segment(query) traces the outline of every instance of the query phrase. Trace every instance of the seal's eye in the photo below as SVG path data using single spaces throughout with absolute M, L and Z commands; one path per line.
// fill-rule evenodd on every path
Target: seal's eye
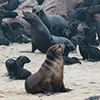
M 33 9 L 32 11 L 33 13 L 36 12 L 36 9 Z

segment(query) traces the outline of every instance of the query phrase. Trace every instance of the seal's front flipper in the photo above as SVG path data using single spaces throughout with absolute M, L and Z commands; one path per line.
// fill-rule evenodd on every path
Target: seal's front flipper
M 37 48 L 33 43 L 32 41 L 32 52 L 36 52 L 35 51 Z
M 45 83 L 45 92 L 44 90 L 45 95 L 49 96 L 53 94 L 54 94 L 54 90 L 49 80 Z
M 61 92 L 68 92 L 72 91 L 72 89 L 66 88 L 65 87 L 63 83 L 62 86 L 60 90 L 58 91 Z
M 49 96 L 55 93 L 53 92 L 45 92 L 46 97 L 47 96 Z

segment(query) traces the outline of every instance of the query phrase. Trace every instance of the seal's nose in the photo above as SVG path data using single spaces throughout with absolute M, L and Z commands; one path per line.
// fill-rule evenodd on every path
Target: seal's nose
M 36 15 L 39 15 L 39 12 L 36 12 Z

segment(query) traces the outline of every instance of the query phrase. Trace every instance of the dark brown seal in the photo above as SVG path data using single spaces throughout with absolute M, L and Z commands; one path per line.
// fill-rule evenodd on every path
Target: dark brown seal
M 30 61 L 28 57 L 24 56 L 20 56 L 16 59 L 18 60 L 10 59 L 8 59 L 5 63 L 8 74 L 7 77 L 8 75 L 10 79 L 25 79 L 31 75 L 31 72 L 23 68 L 23 67 L 25 63 L 29 63 Z
M 25 88 L 27 93 L 33 93 L 31 94 L 41 93 L 45 93 L 47 95 L 53 94 L 55 92 L 67 92 L 67 90 L 65 88 L 63 81 L 63 62 L 62 53 L 64 49 L 64 44 L 56 44 L 58 45 L 54 45 L 52 46 L 48 49 L 46 58 L 40 69 L 39 68 L 38 72 L 35 73 L 26 79 L 25 84 Z
M 79 49 L 80 53 L 83 58 L 83 60 L 87 59 L 87 60 L 95 62 L 93 61 L 100 61 L 100 50 L 97 48 L 90 45 L 86 38 L 82 37 L 79 37 L 79 42 L 80 40 L 79 45 Z
M 24 67 L 25 63 L 29 63 L 31 60 L 26 56 L 19 56 L 16 60 L 17 64 L 21 67 Z

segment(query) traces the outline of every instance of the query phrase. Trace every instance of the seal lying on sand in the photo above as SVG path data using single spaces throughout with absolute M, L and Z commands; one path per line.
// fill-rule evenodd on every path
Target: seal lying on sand
M 16 42 L 19 43 L 26 43 L 30 42 L 30 39 L 29 38 L 24 36 L 23 33 L 24 33 L 23 28 L 19 27 L 17 29 L 13 30 L 12 31 L 12 27 L 6 23 L 5 23 L 3 24 L 2 25 L 2 31 L 5 37 L 12 43 Z
M 39 6 L 34 6 L 32 10 L 32 12 L 36 14 L 43 22 L 47 27 L 51 33 L 52 35 L 54 31 L 59 25 L 66 27 L 64 28 L 68 28 L 68 23 L 65 19 L 58 15 L 50 15 L 45 13 L 43 9 Z
M 64 65 L 69 65 L 77 63 L 81 64 L 81 63 L 78 58 L 74 57 L 70 58 L 70 57 L 63 56 Z
M 12 59 L 8 59 L 5 63 L 8 73 L 9 78 L 12 79 L 25 79 L 31 75 L 31 72 L 23 68 L 23 66 L 26 62 L 25 61 L 23 65 L 22 66 L 22 61 L 20 61 L 18 60 L 22 58 L 18 57 L 20 58 L 16 60 Z M 19 62 L 18 63 L 18 61 L 19 61 Z
M 4 10 L 1 6 L 0 8 L 0 14 L 4 15 L 3 16 L 3 18 L 14 18 L 19 15 L 18 14 L 17 12 L 16 12 Z
M 92 96 L 84 100 L 100 100 L 100 95 L 96 96 Z
M 45 93 L 46 95 L 50 95 L 54 93 L 55 92 L 67 92 L 67 88 L 66 90 L 63 82 L 63 62 L 62 53 L 64 49 L 64 45 L 63 43 L 61 44 L 54 45 L 49 48 L 47 52 L 46 58 L 40 69 L 39 68 L 38 72 L 35 73 L 26 79 L 25 84 L 25 88 L 27 93 L 35 94 L 38 93 Z
M 100 61 L 100 50 L 98 48 L 91 46 L 87 40 L 83 37 L 79 37 L 79 42 L 80 40 L 79 45 L 79 49 L 80 53 L 83 58 L 83 60 L 87 59 L 87 60 L 95 62 L 93 61 Z
M 42 53 L 46 53 L 47 49 L 51 46 L 55 44 L 65 43 L 65 50 L 64 54 L 67 56 L 69 55 L 67 54 L 71 51 L 75 50 L 75 47 L 71 41 L 66 38 L 62 37 L 58 37 L 50 34 L 49 30 L 48 29 L 38 16 L 35 14 L 30 12 L 26 12 L 24 11 L 22 12 L 24 16 L 23 18 L 30 23 L 31 27 L 31 31 L 32 43 L 32 52 L 33 52 L 37 49 L 39 49 Z

